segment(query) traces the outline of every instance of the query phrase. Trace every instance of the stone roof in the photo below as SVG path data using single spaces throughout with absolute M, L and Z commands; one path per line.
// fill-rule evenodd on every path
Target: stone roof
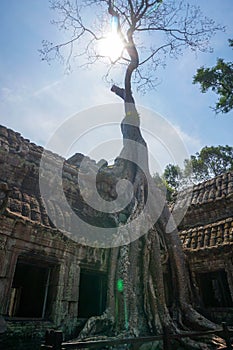
M 233 246 L 233 171 L 229 171 L 214 178 L 193 186 L 179 193 L 179 199 L 175 209 L 181 209 L 187 199 L 189 201 L 189 205 L 184 217 L 179 226 L 179 232 L 182 243 L 185 250 L 190 252 L 199 251 L 211 248 L 217 248 L 226 246 L 231 247 Z
M 39 173 L 40 163 L 44 148 L 37 145 L 24 138 L 19 133 L 0 125 L 0 213 L 4 212 L 29 221 L 52 228 L 55 227 L 48 216 L 43 202 L 41 197 L 39 185 Z M 98 220 L 104 219 L 98 217 L 99 214 L 92 208 L 84 203 L 80 194 L 78 184 L 79 166 L 81 161 L 85 158 L 87 162 L 85 163 L 86 168 L 82 166 L 82 175 L 85 176 L 85 180 L 88 184 L 90 174 L 98 168 L 96 162 L 81 154 L 76 154 L 68 160 L 52 152 L 46 150 L 51 178 L 57 163 L 63 163 L 63 169 L 62 175 L 63 187 L 67 199 L 73 210 L 77 212 L 82 217 L 87 217 L 91 224 L 92 218 L 98 225 Z M 98 178 L 97 188 L 104 193 L 110 192 L 109 187 L 110 178 L 104 177 L 100 175 Z M 51 200 L 50 205 L 53 211 L 57 212 L 60 220 L 68 220 L 66 213 L 63 212 L 61 203 Z M 115 191 L 111 190 L 112 197 L 116 196 Z M 87 190 L 92 187 L 87 185 Z M 6 204 L 6 198 L 8 199 Z
M 228 172 L 220 175 L 214 178 L 201 183 L 197 185 L 194 185 L 192 192 L 191 206 L 201 205 L 215 201 L 218 201 L 223 199 L 224 198 L 228 198 L 233 196 L 233 170 Z
M 54 224 L 50 220 L 45 209 L 40 193 L 39 184 L 39 169 L 41 157 L 44 151 L 43 147 L 38 146 L 23 137 L 18 133 L 4 127 L 0 125 L 0 213 L 3 212 L 28 220 L 47 227 L 54 228 Z M 232 218 L 233 208 L 233 171 L 231 171 L 194 186 L 190 189 L 183 191 L 179 196 L 179 201 L 178 206 L 182 207 L 183 203 L 187 196 L 190 196 L 190 204 L 184 218 L 179 226 L 180 236 L 185 249 L 190 250 L 195 250 L 232 244 L 233 240 L 232 234 L 233 228 Z M 79 166 L 84 157 L 82 154 L 77 154 L 67 160 L 52 152 L 47 152 L 51 161 L 51 172 L 53 172 L 53 164 L 57 162 L 63 162 L 63 178 L 64 190 L 74 210 L 81 215 L 98 220 L 98 213 L 83 203 L 82 197 L 80 196 L 77 179 L 79 171 Z M 117 194 L 109 187 L 114 188 L 111 183 L 111 175 L 107 179 L 105 171 L 104 176 L 100 175 L 97 186 L 101 192 L 106 194 L 112 193 L 112 199 Z M 54 211 L 58 213 L 60 219 L 67 219 L 58 203 L 51 202 Z M 88 177 L 89 171 L 97 166 L 95 162 L 89 159 L 86 176 Z M 99 217 L 100 222 L 104 217 Z
M 233 171 L 230 171 L 211 179 L 196 185 L 179 193 L 179 199 L 176 205 L 177 209 L 182 208 L 186 200 L 189 202 L 188 209 L 180 225 L 179 226 L 180 230 L 192 227 L 201 226 L 213 223 L 218 220 L 232 217 L 233 209 Z
M 52 225 L 48 218 L 40 195 L 38 178 L 39 174 L 39 167 L 42 154 L 44 150 L 43 148 L 32 143 L 28 139 L 24 139 L 20 134 L 4 127 L 0 125 L 0 179 L 1 183 L 7 185 L 8 191 L 8 200 L 6 208 L 7 212 L 28 220 L 30 220 L 48 226 L 52 226 Z M 2 188 L 1 193 L 2 197 L 7 194 Z M 56 157 L 60 156 L 54 155 Z
M 221 220 L 211 224 L 202 226 L 199 226 L 185 230 L 180 231 L 180 236 L 184 249 L 191 250 L 189 249 L 196 250 L 212 248 L 215 248 L 226 245 L 231 245 L 233 248 L 233 216 L 224 220 Z

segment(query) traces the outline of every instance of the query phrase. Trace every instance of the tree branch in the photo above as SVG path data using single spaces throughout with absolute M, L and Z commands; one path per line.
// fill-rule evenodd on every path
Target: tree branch
M 192 6 L 185 6 L 182 2 L 174 3 L 158 0 L 151 1 L 147 0 L 136 1 L 130 0 L 115 1 L 114 5 L 112 0 L 83 0 L 82 5 L 76 0 L 51 0 L 53 10 L 58 10 L 61 19 L 53 22 L 61 29 L 67 31 L 71 31 L 71 39 L 55 45 L 47 41 L 43 41 L 43 47 L 40 51 L 43 60 L 49 61 L 55 58 L 61 59 L 68 67 L 71 57 L 78 58 L 82 56 L 87 58 L 87 66 L 97 60 L 101 60 L 105 57 L 101 56 L 96 48 L 96 43 L 104 37 L 105 24 L 107 24 L 107 19 L 105 15 L 92 23 L 88 21 L 86 26 L 83 22 L 86 14 L 82 12 L 87 7 L 95 7 L 93 14 L 99 9 L 103 10 L 104 6 L 108 6 L 108 14 L 116 17 L 118 22 L 118 33 L 123 43 L 125 50 L 117 60 L 109 60 L 108 64 L 113 66 L 117 63 L 129 63 L 125 77 L 125 86 L 127 100 L 132 101 L 131 82 L 137 76 L 139 79 L 136 84 L 140 85 L 140 77 L 151 81 L 151 72 L 156 70 L 157 66 L 165 61 L 167 52 L 171 56 L 177 57 L 181 52 L 182 47 L 189 47 L 196 50 L 207 51 L 209 38 L 215 31 L 224 28 L 214 25 L 213 21 L 203 17 L 198 7 Z M 134 38 L 135 33 L 151 33 L 165 33 L 165 42 L 161 47 L 157 47 L 158 40 L 154 37 L 151 46 L 149 50 L 142 46 L 140 47 Z M 145 66 L 147 66 L 147 74 L 138 72 Z M 138 50 L 140 49 L 141 61 L 139 63 Z M 69 51 L 64 50 L 66 46 L 71 46 Z M 95 27 L 98 20 L 100 24 L 99 28 Z M 125 51 L 130 58 L 124 56 Z M 135 77 L 132 76 L 135 71 Z M 161 37 L 157 38 L 161 41 Z M 67 56 L 67 60 L 63 59 Z M 151 63 L 150 67 L 147 65 Z

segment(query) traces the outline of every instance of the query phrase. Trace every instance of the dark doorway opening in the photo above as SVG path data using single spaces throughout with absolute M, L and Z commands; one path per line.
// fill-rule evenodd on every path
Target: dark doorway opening
M 42 267 L 31 264 L 27 262 L 17 262 L 16 268 L 12 285 L 10 301 L 9 308 L 9 316 L 14 317 L 39 318 L 44 318 L 47 305 L 49 283 L 50 277 L 50 268 L 46 267 Z
M 107 280 L 105 274 L 95 273 L 87 271 L 81 271 L 80 276 L 79 299 L 79 309 L 78 316 L 81 318 L 88 318 L 92 316 L 97 316 L 102 314 L 105 309 L 106 305 L 106 298 Z
M 204 273 L 198 273 L 198 278 L 201 296 L 203 303 L 205 307 L 232 307 L 233 305 L 226 273 L 224 269 L 212 272 Z

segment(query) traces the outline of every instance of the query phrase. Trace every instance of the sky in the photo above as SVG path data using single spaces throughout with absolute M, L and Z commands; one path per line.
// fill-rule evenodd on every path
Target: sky
M 116 96 L 110 92 L 110 85 L 106 84 L 102 78 L 105 71 L 103 66 L 93 66 L 90 70 L 78 68 L 74 66 L 71 73 L 67 75 L 64 66 L 56 61 L 49 63 L 42 61 L 38 51 L 42 46 L 42 40 L 47 39 L 56 42 L 60 37 L 61 33 L 50 22 L 54 18 L 54 14 L 49 7 L 49 0 L 1 0 L 0 9 L 0 124 L 19 132 L 26 138 L 39 145 L 46 146 L 51 145 L 50 140 L 60 127 L 64 125 L 71 117 L 78 114 L 84 118 L 89 116 L 82 112 L 102 105 L 120 103 Z M 197 68 L 201 66 L 213 66 L 217 58 L 221 57 L 228 61 L 232 60 L 232 50 L 228 46 L 227 38 L 232 38 L 233 20 L 233 0 L 193 0 L 203 11 L 206 15 L 214 19 L 218 23 L 226 26 L 226 31 L 217 33 L 212 39 L 211 45 L 214 49 L 214 53 L 200 53 L 196 55 L 186 50 L 178 60 L 169 61 L 165 69 L 160 69 L 158 73 L 160 83 L 154 91 L 149 91 L 146 95 L 134 94 L 137 103 L 160 117 L 151 118 L 153 132 L 157 131 L 156 140 L 152 140 L 150 133 L 145 131 L 145 137 L 151 153 L 162 170 L 168 162 L 179 162 L 178 158 L 172 154 L 173 146 L 167 145 L 168 139 L 173 137 L 168 132 L 164 139 L 159 137 L 162 129 L 157 123 L 163 123 L 166 128 L 175 132 L 174 144 L 179 137 L 184 145 L 184 151 L 181 158 L 199 151 L 203 146 L 232 145 L 233 111 L 223 115 L 216 115 L 210 108 L 216 102 L 216 96 L 211 92 L 202 94 L 198 85 L 193 85 L 192 80 Z M 95 157 L 95 152 L 91 152 L 97 144 L 102 146 L 97 153 L 96 158 L 104 158 L 110 161 L 119 153 L 120 145 L 109 146 L 103 142 L 114 138 L 121 139 L 119 125 L 115 125 L 111 130 L 107 128 L 94 128 L 77 142 L 72 141 L 66 154 L 70 156 L 73 152 L 80 152 Z M 115 151 L 111 154 L 107 153 L 111 147 Z

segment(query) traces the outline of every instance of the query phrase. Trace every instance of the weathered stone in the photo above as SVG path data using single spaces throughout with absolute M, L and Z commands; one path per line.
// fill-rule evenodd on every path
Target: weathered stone
M 44 149 L 24 139 L 17 133 L 0 126 L 1 145 L 0 154 L 0 162 L 5 163 L 0 168 L 0 205 L 6 191 L 10 190 L 9 197 L 4 213 L 1 217 L 0 236 L 0 274 L 1 280 L 0 297 L 1 305 L 4 305 L 4 315 L 8 314 L 12 282 L 18 261 L 29 262 L 33 265 L 44 266 L 50 271 L 49 307 L 47 317 L 53 321 L 39 325 L 37 335 L 43 336 L 45 329 L 51 325 L 62 328 L 67 335 L 72 333 L 77 327 L 79 292 L 80 267 L 91 271 L 107 273 L 110 250 L 92 248 L 76 243 L 70 239 L 56 228 L 49 218 L 40 195 L 38 182 L 40 159 Z M 191 195 L 191 203 L 185 216 L 179 226 L 180 235 L 191 273 L 194 277 L 197 272 L 221 270 L 226 269 L 231 293 L 233 294 L 232 255 L 233 239 L 233 171 L 216 178 L 195 186 Z M 54 153 L 48 152 L 49 160 L 46 166 L 53 175 L 55 164 L 63 164 L 63 179 L 64 191 L 68 202 L 74 211 L 91 221 L 108 224 L 110 220 L 109 216 L 104 217 L 84 203 L 83 199 L 77 186 L 81 163 L 85 158 L 84 174 L 88 192 L 92 172 L 98 170 L 99 164 L 80 154 L 76 154 L 67 161 Z M 97 187 L 104 199 L 116 198 L 116 178 L 112 178 L 106 164 L 102 163 L 103 168 L 97 176 Z M 20 333 L 32 337 L 35 333 L 35 323 L 26 321 L 19 323 L 7 320 L 8 330 L 6 336 L 15 336 Z M 49 203 L 50 210 L 56 212 L 59 222 L 69 228 L 69 215 L 62 210 L 62 203 L 55 203 L 52 199 Z M 187 194 L 184 190 L 177 207 L 181 209 Z M 127 221 L 127 215 L 122 212 L 118 218 L 121 223 Z

